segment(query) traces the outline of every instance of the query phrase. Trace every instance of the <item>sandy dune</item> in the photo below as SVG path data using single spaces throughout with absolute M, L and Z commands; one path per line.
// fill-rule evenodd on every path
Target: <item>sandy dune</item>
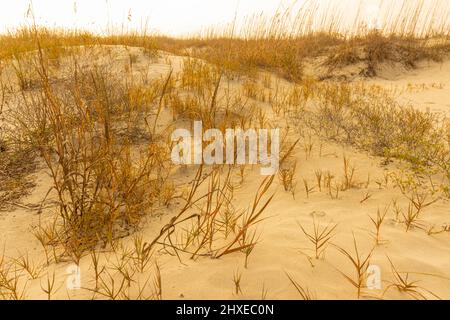
M 245 255 L 239 252 L 217 259 L 202 256 L 192 261 L 189 255 L 181 254 L 181 264 L 177 257 L 162 250 L 154 253 L 153 261 L 157 260 L 161 271 L 162 299 L 260 299 L 263 295 L 268 299 L 301 299 L 287 275 L 309 290 L 315 299 L 357 299 L 357 291 L 341 273 L 354 277 L 355 271 L 350 262 L 336 247 L 340 247 L 353 253 L 353 234 L 357 242 L 360 253 L 365 255 L 374 249 L 370 264 L 380 270 L 381 288 L 365 289 L 361 298 L 372 299 L 413 299 L 410 295 L 390 286 L 395 281 L 389 258 L 400 273 L 409 273 L 409 279 L 416 282 L 423 297 L 450 299 L 450 237 L 448 232 L 431 235 L 426 232 L 434 226 L 436 230 L 450 224 L 450 204 L 448 199 L 439 199 L 421 213 L 420 223 L 423 228 L 412 228 L 406 233 L 404 223 L 396 222 L 392 201 L 396 200 L 401 210 L 406 210 L 409 202 L 393 182 L 393 174 L 399 174 L 405 166 L 398 162 L 384 164 L 383 159 L 312 136 L 312 152 L 307 156 L 301 143 L 297 146 L 291 160 L 297 163 L 295 196 L 285 191 L 277 177 L 270 190 L 276 195 L 256 228 L 260 239 L 244 268 Z M 0 213 L 0 247 L 4 248 L 5 256 L 12 258 L 27 253 L 36 264 L 44 264 L 42 248 L 31 232 L 41 221 L 46 221 L 54 215 L 50 197 L 42 213 L 26 208 L 40 203 L 49 188 L 51 181 L 41 162 L 38 171 L 34 173 L 36 187 L 14 207 Z M 450 60 L 439 64 L 421 64 L 417 69 L 397 74 L 387 72 L 376 78 L 363 81 L 389 88 L 398 88 L 398 102 L 410 104 L 420 110 L 441 113 L 450 117 Z M 130 52 L 138 57 L 133 71 L 137 78 L 146 73 L 149 81 L 166 75 L 172 66 L 175 73 L 181 72 L 183 58 L 161 53 L 161 57 L 151 60 L 138 48 L 109 47 L 105 52 L 99 51 L 99 61 L 107 61 L 110 54 L 119 73 L 121 66 L 126 65 Z M 46 295 L 40 288 L 54 269 L 58 291 L 52 298 L 90 299 L 94 293 L 85 289 L 66 290 L 67 269 L 72 263 L 68 261 L 51 265 L 38 279 L 23 281 L 27 298 L 45 299 Z M 319 191 L 315 176 L 316 170 L 329 171 L 338 179 L 343 178 L 343 163 L 344 155 L 355 168 L 355 180 L 359 186 L 339 193 L 338 199 L 331 199 L 326 190 Z M 319 260 L 315 259 L 311 244 L 298 224 L 311 231 L 314 219 L 321 226 L 337 224 L 335 235 Z M 234 205 L 240 208 L 248 208 L 262 179 L 257 166 L 248 166 L 243 182 L 235 193 Z M 143 223 L 141 232 L 145 241 L 151 241 L 176 212 L 177 204 L 173 203 L 169 208 L 158 210 Z M 372 234 L 374 228 L 368 215 L 375 217 L 378 211 L 387 207 L 388 212 L 380 233 L 381 243 L 375 246 Z M 82 287 L 92 287 L 93 271 L 91 258 L 87 255 L 80 262 Z M 181 190 L 185 179 L 195 175 L 195 167 L 175 168 L 173 176 Z M 102 263 L 112 268 L 119 253 L 106 252 L 101 254 Z M 271 123 L 285 129 L 289 123 L 282 117 L 271 115 Z M 241 274 L 241 292 L 236 295 L 233 277 L 237 273 Z M 304 178 L 314 189 L 308 198 L 303 185 Z M 132 245 L 132 237 L 125 237 L 119 241 L 125 247 Z M 242 80 L 233 80 L 233 86 L 240 87 Z M 254 100 L 262 108 L 269 109 L 264 103 Z M 295 139 L 295 130 L 290 130 L 291 139 Z M 148 275 L 139 275 L 139 280 L 144 281 Z M 163 118 L 171 121 L 169 115 L 164 113 Z M 291 85 L 283 80 L 279 80 L 286 86 Z M 368 193 L 371 198 L 362 201 Z

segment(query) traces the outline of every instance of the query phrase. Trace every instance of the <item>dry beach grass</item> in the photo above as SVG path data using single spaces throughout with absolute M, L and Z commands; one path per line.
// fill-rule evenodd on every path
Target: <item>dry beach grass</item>
M 86 32 L 28 27 L 0 36 L 0 244 L 4 250 L 0 258 L 0 298 L 7 299 L 282 299 L 449 299 L 449 265 L 450 129 L 448 100 L 450 84 L 448 17 L 439 20 L 435 8 L 427 13 L 422 1 L 413 1 L 401 10 L 406 16 L 387 19 L 381 30 L 369 30 L 356 19 L 354 32 L 345 33 L 338 17 L 326 12 L 319 18 L 307 7 L 298 12 L 282 11 L 272 20 L 254 17 L 238 30 L 234 25 L 181 39 L 137 33 L 101 36 Z M 281 128 L 280 170 L 275 176 L 262 177 L 256 164 L 174 165 L 171 160 L 170 133 L 176 128 L 191 128 L 192 122 L 202 120 L 204 129 L 251 128 Z M 81 287 L 77 290 L 66 290 L 67 270 L 75 265 L 81 269 Z M 381 269 L 381 287 L 372 288 L 368 285 L 374 265 Z

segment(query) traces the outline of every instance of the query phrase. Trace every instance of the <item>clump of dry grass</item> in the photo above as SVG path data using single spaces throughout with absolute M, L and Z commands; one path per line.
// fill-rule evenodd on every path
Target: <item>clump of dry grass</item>
M 353 242 L 354 252 L 353 254 L 345 249 L 338 246 L 335 246 L 340 253 L 341 253 L 350 261 L 354 271 L 354 276 L 348 275 L 338 270 L 348 281 L 353 286 L 357 289 L 357 296 L 358 300 L 361 297 L 362 291 L 365 287 L 365 281 L 367 277 L 367 271 L 369 267 L 371 256 L 372 258 L 373 248 L 369 253 L 364 255 L 359 252 L 357 242 L 355 237 L 353 233 Z
M 237 269 L 233 275 L 234 293 L 236 295 L 242 294 L 241 282 L 242 280 L 242 273 L 238 271 Z
M 51 194 L 56 198 L 56 217 L 48 224 L 40 224 L 34 233 L 44 248 L 47 264 L 60 262 L 65 255 L 79 263 L 86 251 L 91 250 L 95 287 L 88 289 L 96 296 L 111 299 L 151 298 L 163 299 L 161 268 L 155 263 L 154 276 L 141 283 L 137 278 L 148 272 L 155 247 L 180 258 L 221 257 L 236 253 L 245 254 L 245 267 L 259 239 L 256 229 L 273 198 L 269 193 L 274 176 L 262 181 L 249 208 L 235 208 L 232 202 L 236 185 L 232 178 L 235 166 L 215 166 L 209 172 L 200 166 L 187 193 L 179 197 L 170 176 L 172 167 L 168 162 L 169 145 L 164 136 L 162 112 L 170 110 L 174 121 L 202 120 L 206 128 L 251 127 L 256 116 L 261 128 L 270 125 L 265 112 L 248 103 L 251 99 L 268 104 L 276 116 L 294 115 L 298 125 L 306 124 L 315 132 L 337 141 L 354 145 L 378 155 L 406 160 L 418 170 L 437 168 L 450 179 L 449 150 L 450 131 L 432 115 L 397 106 L 390 94 L 377 87 L 348 84 L 318 83 L 303 76 L 304 64 L 309 57 L 328 56 L 326 64 L 333 68 L 361 62 L 366 64 L 364 75 L 373 76 L 382 62 L 395 62 L 411 68 L 424 59 L 439 61 L 448 51 L 448 43 L 431 44 L 418 36 L 413 20 L 391 25 L 386 32 L 362 31 L 353 35 L 340 33 L 339 14 L 324 15 L 322 24 L 314 25 L 314 10 L 301 10 L 290 27 L 291 7 L 269 22 L 254 17 L 240 31 L 216 30 L 203 37 L 176 39 L 133 33 L 119 35 L 97 36 L 86 32 L 30 27 L 1 36 L 0 60 L 11 64 L 14 78 L 8 86 L 1 79 L 0 115 L 9 95 L 18 93 L 19 107 L 7 115 L 11 131 L 0 139 L 0 211 L 26 194 L 33 185 L 28 175 L 34 170 L 37 154 L 43 160 L 52 180 Z M 155 81 L 133 79 L 133 67 L 140 61 L 137 55 L 129 53 L 124 75 L 116 76 L 109 67 L 95 64 L 85 68 L 80 65 L 76 47 L 83 46 L 86 53 L 92 46 L 115 45 L 143 47 L 145 54 L 155 58 L 158 48 L 186 56 L 181 74 L 170 73 Z M 152 241 L 146 242 L 141 235 L 135 235 L 132 248 L 119 253 L 116 240 L 138 230 L 143 218 L 159 205 L 169 207 L 176 196 L 182 204 L 172 208 L 175 213 Z M 340 192 L 356 187 L 355 168 L 344 156 L 344 182 L 332 184 L 332 173 L 316 172 L 317 190 L 327 189 L 331 198 L 337 199 Z M 18 272 L 1 258 L 0 263 L 0 297 L 20 300 L 25 295 Z M 353 265 L 356 275 L 341 274 L 361 293 L 371 254 L 361 256 L 354 238 L 354 254 L 337 247 Z M 313 245 L 316 258 L 321 257 L 334 234 L 337 225 L 321 227 L 314 220 L 312 233 L 300 228 Z M 407 212 L 403 216 L 407 231 L 418 224 L 419 213 L 432 203 L 423 194 L 412 194 Z M 262 68 L 297 83 L 294 89 L 285 91 L 267 75 L 261 87 L 255 78 Z M 285 165 L 278 175 L 286 191 L 295 193 L 295 165 Z M 24 255 L 13 262 L 33 279 L 38 278 L 43 271 Z M 54 274 L 47 273 L 47 278 L 41 280 L 41 289 L 50 300 L 58 290 Z M 112 267 L 102 266 L 97 249 L 99 245 L 113 249 L 116 260 Z M 377 245 L 386 213 L 379 213 L 373 220 Z M 247 76 L 238 96 L 231 95 L 232 80 L 243 75 Z M 64 57 L 71 65 L 67 80 L 56 77 Z M 303 299 L 312 299 L 312 293 L 287 276 Z M 399 278 L 395 287 L 406 291 L 416 289 L 407 279 Z M 303 145 L 306 158 L 310 160 L 314 145 L 310 135 Z M 233 279 L 236 295 L 241 293 L 241 274 L 236 272 Z M 318 102 L 318 110 L 307 110 L 307 101 Z M 316 189 L 304 180 L 307 197 Z M 240 184 L 244 183 L 245 167 L 240 167 Z M 442 27 L 436 38 L 449 37 Z M 282 165 L 299 140 L 282 157 Z M 422 36 L 430 36 L 436 29 L 430 28 Z M 151 295 L 146 295 L 149 284 L 153 286 Z M 266 94 L 273 87 L 276 94 Z
M 35 279 L 39 278 L 43 270 L 43 266 L 38 264 L 31 260 L 28 253 L 24 254 L 26 255 L 21 255 L 17 258 L 13 260 L 17 267 L 21 269 L 27 273 L 30 278 L 34 280 Z
M 220 69 L 194 59 L 186 59 L 181 77 L 169 75 L 159 80 L 144 84 L 129 78 L 133 67 L 132 56 L 127 66 L 125 79 L 119 78 L 105 66 L 95 65 L 87 69 L 81 67 L 76 54 L 71 55 L 70 77 L 63 83 L 53 82 L 46 52 L 42 47 L 47 39 L 35 28 L 32 35 L 38 47 L 37 53 L 28 60 L 18 60 L 38 75 L 39 85 L 23 93 L 21 97 L 23 104 L 11 114 L 10 125 L 22 133 L 15 142 L 36 151 L 43 160 L 52 178 L 52 188 L 48 191 L 56 198 L 58 217 L 50 227 L 40 226 L 35 233 L 46 253 L 47 263 L 60 261 L 60 256 L 69 256 L 78 263 L 86 250 L 92 250 L 98 245 L 113 246 L 117 238 L 129 235 L 138 229 L 142 218 L 158 203 L 168 207 L 175 193 L 173 185 L 168 179 L 171 167 L 168 160 L 170 147 L 164 134 L 157 129 L 161 112 L 167 105 L 178 118 L 203 119 L 205 127 L 218 126 L 222 128 L 239 123 L 243 129 L 250 125 L 247 115 L 236 112 L 231 108 L 241 108 L 240 101 L 232 102 L 228 91 L 222 101 L 220 89 L 223 74 Z M 221 168 L 216 168 L 206 177 L 211 177 L 207 194 L 197 198 L 196 191 L 204 181 L 198 175 L 184 207 L 172 223 L 161 230 L 161 235 L 150 244 L 135 239 L 137 259 L 141 271 L 147 263 L 150 251 L 156 243 L 176 253 L 186 252 L 189 246 L 191 256 L 211 255 L 217 258 L 236 252 L 243 252 L 246 256 L 246 263 L 257 241 L 256 235 L 248 230 L 260 221 L 260 217 L 272 198 L 263 199 L 274 179 L 267 179 L 261 185 L 252 207 L 247 211 L 227 210 L 234 215 L 228 218 L 226 226 L 220 219 L 225 208 L 230 208 L 233 191 L 230 180 L 230 171 L 222 182 Z M 187 236 L 182 245 L 172 242 L 171 236 L 175 225 L 188 222 L 198 217 L 198 224 L 194 226 L 194 236 Z M 198 206 L 205 198 L 206 202 L 201 215 L 184 216 L 187 212 Z M 226 239 L 220 239 L 221 246 L 213 245 L 223 231 Z M 143 145 L 140 138 L 134 139 L 137 131 L 145 140 Z M 185 108 L 180 108 L 179 101 L 185 101 Z M 101 283 L 99 274 L 96 279 L 97 287 Z
M 111 35 L 103 37 L 99 36 L 87 31 L 58 28 L 54 28 L 38 27 L 34 25 L 30 27 L 22 27 L 0 35 L 0 40 L 3 44 L 0 53 L 0 59 L 6 59 L 17 55 L 36 50 L 40 48 L 50 59 L 55 60 L 71 52 L 65 50 L 69 47 L 104 45 L 117 45 L 136 46 L 144 48 L 150 56 L 156 55 L 156 37 L 145 33 L 129 32 L 123 35 Z M 34 41 L 38 33 L 40 40 L 39 45 Z
M 388 257 L 394 279 L 386 288 L 383 293 L 383 297 L 390 289 L 396 289 L 400 292 L 408 295 L 414 299 L 418 300 L 422 299 L 423 300 L 428 300 L 427 295 L 429 295 L 434 299 L 442 300 L 441 298 L 432 292 L 418 285 L 418 281 L 414 281 L 410 280 L 410 273 L 404 272 L 400 272 L 394 265 L 391 259 Z
M 296 181 L 296 176 L 295 178 L 296 170 L 296 163 L 284 167 L 279 170 L 279 178 L 283 186 L 285 191 L 290 192 L 295 195 Z
M 3 250 L 0 259 L 0 298 L 3 300 L 22 300 L 26 298 L 27 291 L 26 293 L 27 282 L 23 283 L 24 282 L 21 276 L 21 271 L 16 268 L 14 261 L 8 261 Z
M 345 191 L 349 189 L 354 188 L 356 185 L 355 178 L 356 168 L 344 154 L 343 160 L 344 178 L 344 180 L 342 184 L 342 190 Z
M 152 254 L 143 253 L 143 244 L 141 235 L 136 235 L 132 247 L 126 247 L 119 243 L 110 251 L 106 252 L 91 251 L 91 266 L 94 272 L 91 276 L 91 281 L 82 281 L 87 285 L 80 288 L 92 294 L 92 299 L 129 300 L 161 300 L 163 297 L 163 282 L 160 265 L 157 260 L 151 260 Z
M 257 15 L 248 18 L 241 24 L 237 25 L 235 20 L 230 26 L 212 28 L 184 39 L 175 39 L 154 34 L 131 32 L 124 34 L 111 34 L 102 37 L 85 31 L 74 31 L 65 29 L 29 28 L 22 28 L 1 36 L 0 40 L 5 44 L 0 51 L 0 58 L 7 58 L 19 53 L 28 52 L 38 48 L 33 41 L 37 30 L 41 38 L 40 48 L 53 58 L 57 58 L 65 54 L 64 48 L 76 46 L 111 45 L 120 45 L 142 47 L 152 56 L 156 55 L 157 49 L 161 49 L 181 55 L 190 55 L 207 60 L 234 74 L 247 74 L 254 75 L 261 68 L 276 72 L 289 80 L 298 81 L 303 78 L 304 62 L 307 58 L 328 55 L 327 66 L 336 67 L 364 61 L 368 66 L 362 71 L 364 75 L 375 75 L 377 66 L 384 61 L 393 61 L 413 68 L 417 62 L 423 59 L 440 60 L 449 50 L 448 41 L 425 41 L 421 39 L 444 39 L 448 34 L 448 23 L 443 19 L 438 19 L 440 13 L 445 12 L 446 8 L 441 8 L 441 12 L 436 11 L 440 7 L 425 6 L 423 1 L 403 2 L 402 6 L 384 5 L 381 14 L 385 24 L 381 29 L 370 29 L 365 25 L 363 13 L 358 11 L 357 15 L 345 22 L 343 6 L 336 6 L 336 2 L 325 6 L 318 1 L 310 1 L 299 7 L 294 4 L 284 9 L 280 9 L 271 16 Z M 396 16 L 391 14 L 396 11 Z
M 35 152 L 26 149 L 12 150 L 10 149 L 0 153 L 0 210 L 4 210 L 18 205 L 18 201 L 23 197 L 30 193 L 35 184 L 31 175 L 35 171 L 37 166 Z
M 376 86 L 368 86 L 361 84 L 329 84 L 318 85 L 319 109 L 311 115 L 311 121 L 307 121 L 318 133 L 330 139 L 345 143 L 351 144 L 379 156 L 383 156 L 388 159 L 395 158 L 403 160 L 411 164 L 416 171 L 425 173 L 437 170 L 449 180 L 450 151 L 442 119 L 433 114 L 419 111 L 407 106 L 402 106 L 397 103 L 389 92 Z M 352 171 L 346 173 L 346 177 L 352 176 Z
M 315 255 L 315 258 L 318 259 L 322 257 L 327 247 L 330 243 L 331 239 L 334 237 L 336 228 L 337 228 L 337 224 L 329 224 L 322 227 L 316 221 L 314 217 L 313 222 L 313 230 L 310 232 L 306 231 L 303 226 L 299 224 L 302 231 L 307 238 L 310 243 L 313 244 L 314 248 L 313 250 Z
M 389 208 L 389 206 L 387 206 L 382 213 L 379 208 L 378 208 L 376 217 L 373 217 L 369 216 L 371 222 L 375 229 L 375 231 L 371 232 L 375 240 L 375 244 L 378 245 L 382 242 L 381 237 L 381 228 L 388 212 Z
M 370 77 L 377 76 L 378 68 L 384 63 L 392 64 L 396 63 L 407 68 L 415 68 L 418 62 L 425 60 L 440 62 L 450 51 L 448 45 L 440 43 L 430 44 L 424 40 L 413 38 L 393 35 L 389 36 L 382 35 L 379 31 L 373 31 L 367 35 L 355 38 L 339 46 L 334 52 L 330 53 L 325 63 L 331 70 L 334 69 L 356 64 L 363 63 L 365 67 L 359 72 L 363 76 Z
M 303 183 L 307 199 L 308 197 L 308 200 L 310 195 L 313 191 L 314 192 L 315 187 L 310 185 L 307 179 L 303 179 Z
M 135 95 L 136 91 L 142 92 L 142 87 L 132 82 L 122 81 L 98 65 L 87 71 L 80 67 L 76 57 L 73 57 L 72 77 L 62 86 L 51 81 L 47 57 L 40 48 L 30 64 L 35 73 L 39 75 L 39 86 L 37 94 L 33 91 L 22 95 L 22 105 L 12 112 L 10 119 L 12 127 L 23 133 L 15 139 L 17 144 L 33 151 L 25 153 L 29 167 L 34 163 L 35 153 L 41 157 L 49 170 L 53 185 L 49 191 L 56 195 L 60 220 L 57 225 L 61 227 L 56 242 L 64 247 L 63 254 L 73 256 L 77 261 L 84 250 L 94 248 L 100 240 L 104 244 L 111 243 L 117 236 L 129 233 L 138 226 L 141 217 L 157 202 L 167 178 L 167 148 L 156 140 L 154 127 L 143 127 L 143 120 L 159 94 L 163 97 L 165 86 L 161 94 L 159 82 L 154 82 L 143 96 Z M 147 132 L 146 136 L 151 137 L 153 141 L 146 146 L 139 146 L 132 137 L 137 131 Z M 34 41 L 39 44 L 44 41 L 36 29 Z M 21 161 L 14 161 L 14 165 L 19 168 Z M 17 171 L 16 177 L 25 174 Z M 166 196 L 165 205 L 171 200 Z
M 433 6 L 427 6 L 424 1 L 400 1 L 400 5 L 389 3 L 380 4 L 380 15 L 379 20 L 383 22 L 384 26 L 372 27 L 368 26 L 363 11 L 358 10 L 355 16 L 350 16 L 345 10 L 345 5 L 334 1 L 323 3 L 319 1 L 309 1 L 299 7 L 295 4 L 279 10 L 271 17 L 262 14 L 249 17 L 241 26 L 234 23 L 223 28 L 211 28 L 199 35 L 183 40 L 180 44 L 190 48 L 190 53 L 233 71 L 252 73 L 260 67 L 276 72 L 290 80 L 297 81 L 302 79 L 305 60 L 325 55 L 329 57 L 324 63 L 332 68 L 363 62 L 366 66 L 361 73 L 365 76 L 375 76 L 379 65 L 384 62 L 395 62 L 407 67 L 415 67 L 416 63 L 425 59 L 439 61 L 449 52 L 448 35 L 448 22 L 442 18 L 442 12 L 449 11 L 445 0 Z

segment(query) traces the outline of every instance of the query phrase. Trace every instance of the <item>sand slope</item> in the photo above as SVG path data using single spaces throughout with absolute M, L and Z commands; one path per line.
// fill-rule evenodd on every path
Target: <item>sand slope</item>
M 399 207 L 406 211 L 408 201 L 389 178 L 389 174 L 400 172 L 402 165 L 398 163 L 383 165 L 383 159 L 313 137 L 313 149 L 308 158 L 300 144 L 294 151 L 293 161 L 297 162 L 295 199 L 292 194 L 285 191 L 277 178 L 270 189 L 276 195 L 265 214 L 265 219 L 258 226 L 259 242 L 249 258 L 248 267 L 244 267 L 245 255 L 239 252 L 219 259 L 203 257 L 191 261 L 188 255 L 181 255 L 182 263 L 174 256 L 161 251 L 153 254 L 160 267 L 164 299 L 260 299 L 264 294 L 269 299 L 301 299 L 287 277 L 286 272 L 318 299 L 356 299 L 356 290 L 342 274 L 352 277 L 356 274 L 350 262 L 335 246 L 341 247 L 353 253 L 353 234 L 362 255 L 374 250 L 370 263 L 381 271 L 382 289 L 364 290 L 362 298 L 409 299 L 413 297 L 390 286 L 394 279 L 388 256 L 400 272 L 409 273 L 409 280 L 418 281 L 419 291 L 427 298 L 436 298 L 426 290 L 444 299 L 450 299 L 450 232 L 428 235 L 427 230 L 434 226 L 438 229 L 450 222 L 450 201 L 441 199 L 423 211 L 420 218 L 423 229 L 413 228 L 406 233 L 404 224 L 395 220 L 392 203 L 395 198 Z M 39 265 L 44 263 L 43 253 L 38 241 L 30 232 L 41 221 L 45 221 L 54 214 L 51 207 L 40 213 L 22 207 L 40 203 L 51 182 L 42 163 L 35 175 L 36 188 L 15 209 L 0 213 L 0 247 L 5 248 L 5 257 L 14 257 L 27 252 L 32 260 Z M 400 88 L 398 99 L 422 110 L 450 114 L 450 61 L 439 64 L 423 64 L 418 69 L 401 74 L 381 77 L 367 81 L 382 86 Z M 338 179 L 343 177 L 343 156 L 348 158 L 356 168 L 355 179 L 361 186 L 340 193 L 338 199 L 331 199 L 326 190 L 319 191 L 314 174 L 316 170 L 329 171 Z M 143 55 L 139 48 L 127 48 L 140 57 L 133 70 L 137 75 L 148 69 L 151 78 L 168 74 L 170 61 L 176 73 L 180 71 L 182 58 L 165 54 L 153 62 Z M 313 229 L 313 219 L 322 226 L 332 223 L 337 223 L 336 234 L 320 259 L 314 259 L 313 247 L 301 230 L 299 224 L 309 231 Z M 68 261 L 50 266 L 49 270 L 56 270 L 57 293 L 52 298 L 90 299 L 93 295 L 89 290 L 66 290 L 67 268 L 72 263 Z M 241 208 L 247 208 L 262 178 L 256 166 L 249 167 L 243 183 L 235 193 L 235 205 Z M 145 240 L 151 240 L 176 211 L 178 205 L 174 204 L 146 220 L 141 231 Z M 371 234 L 375 230 L 369 217 L 389 206 L 387 217 L 381 229 L 382 244 L 375 246 Z M 47 298 L 40 288 L 47 276 L 46 270 L 39 279 L 26 281 L 26 298 Z M 91 260 L 89 255 L 80 261 L 82 287 L 92 287 L 93 270 Z M 129 54 L 123 47 L 112 47 L 115 66 L 125 65 Z M 242 293 L 236 294 L 232 278 L 236 272 L 242 274 L 241 285 Z M 174 177 L 193 176 L 195 167 L 185 170 L 179 169 L 174 173 Z M 114 253 L 104 253 L 102 258 L 105 265 L 114 265 Z M 303 184 L 304 178 L 315 188 L 307 198 Z M 272 121 L 282 127 L 286 127 L 286 121 L 274 117 Z M 129 237 L 120 240 L 124 247 L 130 246 L 133 240 Z M 369 192 L 371 198 L 360 203 Z

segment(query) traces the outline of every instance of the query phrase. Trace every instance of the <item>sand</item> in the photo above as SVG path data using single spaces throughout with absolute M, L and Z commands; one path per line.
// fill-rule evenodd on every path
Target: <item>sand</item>
M 236 253 L 217 259 L 202 257 L 192 260 L 186 255 L 181 254 L 181 261 L 175 256 L 162 251 L 155 252 L 152 261 L 157 261 L 161 271 L 162 299 L 259 299 L 263 296 L 268 299 L 301 299 L 286 274 L 311 292 L 312 297 L 318 299 L 357 299 L 357 291 L 342 273 L 352 277 L 356 274 L 350 262 L 336 247 L 341 247 L 353 253 L 353 235 L 357 241 L 359 251 L 363 256 L 374 249 L 370 264 L 380 272 L 381 288 L 364 289 L 361 299 L 414 299 L 409 295 L 391 286 L 394 278 L 389 258 L 400 272 L 409 273 L 409 279 L 415 281 L 424 297 L 431 299 L 436 298 L 429 291 L 443 299 L 450 299 L 450 232 L 430 235 L 425 231 L 434 226 L 438 228 L 450 223 L 450 202 L 446 199 L 441 199 L 423 211 L 419 220 L 425 229 L 413 228 L 406 233 L 404 223 L 395 221 L 391 202 L 396 198 L 400 208 L 407 208 L 408 201 L 390 180 L 384 183 L 387 174 L 398 173 L 403 167 L 401 163 L 383 164 L 383 159 L 369 155 L 364 152 L 312 137 L 314 145 L 311 154 L 308 158 L 300 145 L 295 149 L 293 159 L 297 162 L 295 199 L 276 179 L 270 190 L 276 195 L 264 215 L 266 219 L 257 225 L 259 241 L 249 258 L 246 269 L 244 253 Z M 0 213 L 0 247 L 4 249 L 6 257 L 13 258 L 26 253 L 37 264 L 44 264 L 45 259 L 40 244 L 31 232 L 38 224 L 54 215 L 54 209 L 48 208 L 41 213 L 22 207 L 40 203 L 52 183 L 42 162 L 34 174 L 36 186 L 28 196 L 22 198 L 18 207 Z M 399 87 L 398 101 L 408 103 L 419 110 L 443 113 L 450 116 L 450 60 L 439 64 L 424 63 L 414 70 L 388 74 L 364 81 L 388 88 Z M 93 293 L 82 288 L 92 287 L 93 273 L 91 258 L 87 256 L 81 259 L 81 289 L 71 290 L 66 288 L 67 270 L 73 263 L 69 261 L 52 264 L 38 279 L 26 281 L 25 299 L 46 299 L 41 287 L 54 270 L 57 290 L 52 299 L 92 299 Z M 360 186 L 340 193 L 338 199 L 331 199 L 325 190 L 321 191 L 316 187 L 307 198 L 303 185 L 303 178 L 315 185 L 315 170 L 331 171 L 337 178 L 343 177 L 343 160 L 344 154 L 356 168 L 355 179 L 363 185 L 370 174 L 369 187 Z M 169 60 L 176 73 L 181 70 L 182 57 L 161 53 L 161 57 L 154 59 L 145 56 L 139 48 L 108 47 L 114 59 L 114 66 L 125 65 L 130 51 L 140 57 L 134 66 L 136 75 L 147 69 L 150 78 L 157 78 L 165 75 L 170 71 Z M 301 230 L 299 224 L 312 231 L 313 219 L 322 226 L 332 223 L 337 224 L 336 233 L 320 259 L 314 259 L 313 247 Z M 247 208 L 262 180 L 258 166 L 248 167 L 243 184 L 235 192 L 235 206 Z M 177 203 L 145 220 L 140 232 L 146 241 L 151 241 L 176 212 Z M 374 229 L 368 215 L 374 217 L 379 209 L 383 210 L 387 205 L 391 205 L 381 231 L 381 244 L 375 246 L 371 233 Z M 182 186 L 182 178 L 195 174 L 195 166 L 184 170 L 178 169 L 174 174 Z M 115 253 L 101 253 L 104 265 L 113 266 Z M 236 295 L 233 277 L 237 273 L 241 274 L 241 291 Z M 119 240 L 123 246 L 131 246 L 132 236 Z M 284 120 L 273 116 L 272 121 L 282 127 L 287 125 Z M 142 281 L 147 277 L 153 280 L 154 268 L 150 268 L 148 275 L 139 276 Z M 372 194 L 369 199 L 360 203 L 367 193 Z

